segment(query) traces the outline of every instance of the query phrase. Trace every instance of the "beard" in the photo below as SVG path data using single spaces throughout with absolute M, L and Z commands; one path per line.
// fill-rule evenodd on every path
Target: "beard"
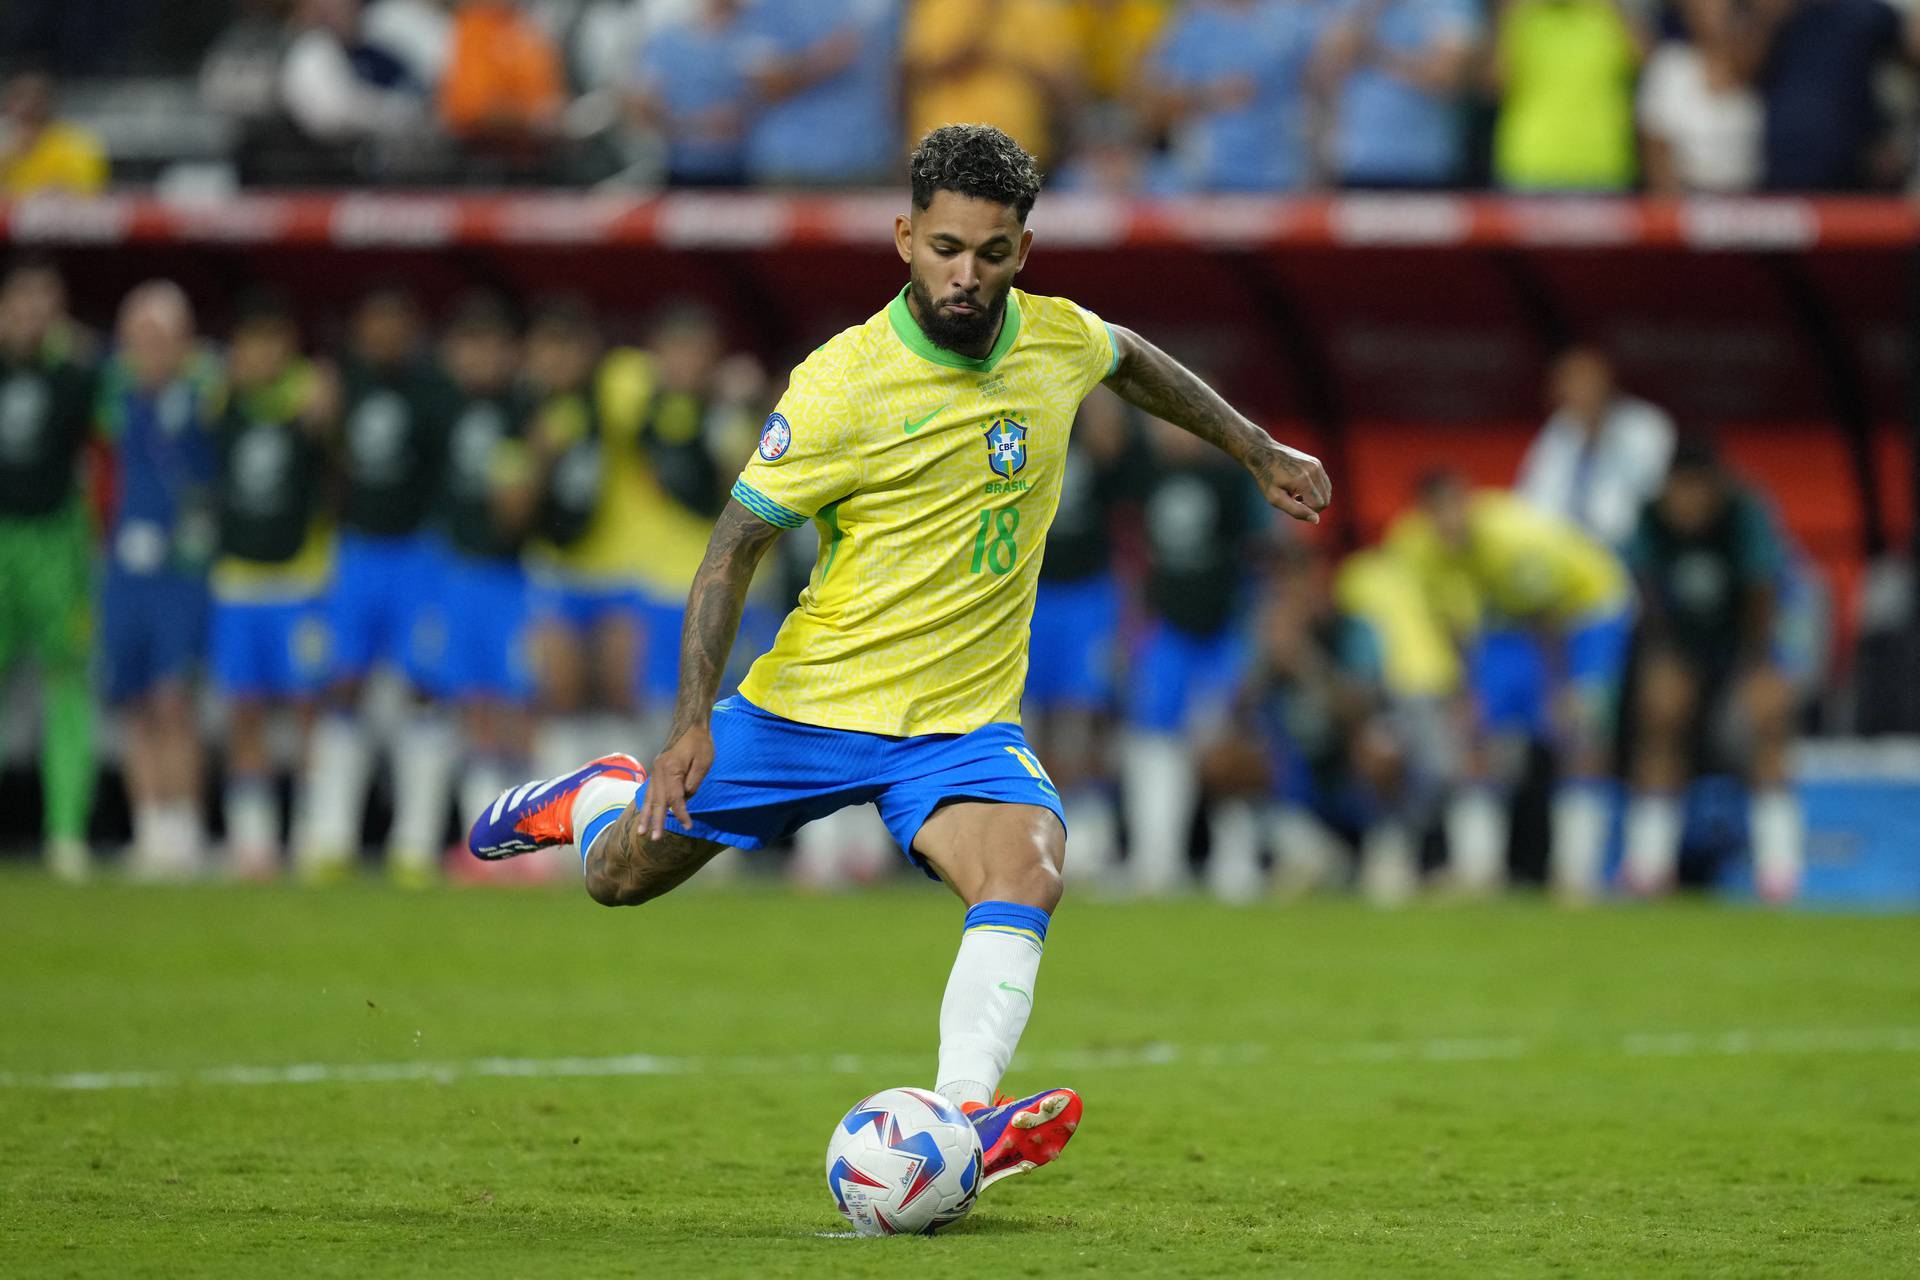
M 989 342 L 997 331 L 1005 311 L 1007 297 L 1004 290 L 998 298 L 983 304 L 978 294 L 966 300 L 981 309 L 970 316 L 942 312 L 935 303 L 930 293 L 918 278 L 910 278 L 910 291 L 916 306 L 920 326 L 928 338 L 938 346 L 964 354 Z

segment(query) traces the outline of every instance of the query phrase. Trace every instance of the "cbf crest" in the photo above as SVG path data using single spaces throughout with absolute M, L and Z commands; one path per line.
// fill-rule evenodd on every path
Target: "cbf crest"
M 995 421 L 985 433 L 989 468 L 999 477 L 1010 479 L 1023 469 L 1028 459 L 1028 427 L 1010 418 L 1002 418 Z

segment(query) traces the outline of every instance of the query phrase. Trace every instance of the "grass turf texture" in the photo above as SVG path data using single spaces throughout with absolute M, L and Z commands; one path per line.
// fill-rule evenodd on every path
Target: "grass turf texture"
M 1340 901 L 1235 911 L 1206 904 L 1067 904 L 1051 933 L 1035 1017 L 1008 1086 L 1077 1085 L 1088 1099 L 1084 1128 L 1058 1165 L 992 1188 L 970 1220 L 935 1239 L 847 1240 L 822 1184 L 821 1155 L 833 1120 L 868 1089 L 931 1080 L 937 1004 L 957 937 L 959 908 L 932 886 L 818 901 L 760 888 L 685 891 L 636 911 L 604 911 L 572 891 L 59 887 L 23 871 L 0 875 L 0 1274 L 862 1275 L 1412 1273 L 1913 1274 L 1920 1264 L 1920 931 L 1911 919 L 1786 915 L 1696 905 L 1568 913 L 1530 902 L 1379 914 Z M 683 1075 L 244 1085 L 194 1082 L 193 1072 L 230 1065 L 429 1063 L 641 1053 L 700 1056 L 712 1068 Z M 47 1087 L 48 1073 L 111 1069 L 185 1073 L 186 1084 L 89 1091 Z

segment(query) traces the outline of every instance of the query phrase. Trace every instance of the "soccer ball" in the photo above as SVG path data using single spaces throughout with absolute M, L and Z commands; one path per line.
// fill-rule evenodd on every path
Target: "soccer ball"
M 903 1086 L 880 1091 L 856 1103 L 834 1129 L 827 1148 L 825 1166 L 828 1186 L 840 1210 L 860 1235 L 928 1234 L 963 1217 L 971 1210 L 981 1182 L 983 1153 L 975 1128 L 955 1105 L 929 1091 Z

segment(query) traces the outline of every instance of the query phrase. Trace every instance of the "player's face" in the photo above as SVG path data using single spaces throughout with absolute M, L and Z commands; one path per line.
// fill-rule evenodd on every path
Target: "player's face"
M 1704 531 L 1718 515 L 1722 499 L 1722 491 L 1718 479 L 1711 471 L 1690 468 L 1676 471 L 1666 481 L 1658 500 L 1662 516 L 1674 530 L 1684 535 L 1693 535 Z
M 896 219 L 896 248 L 910 269 L 910 290 L 916 316 L 927 336 L 938 345 L 964 353 L 983 355 L 998 333 L 1008 293 L 1029 252 L 1033 234 L 1022 226 L 1012 206 L 937 190 L 927 208 Z
M 377 298 L 366 303 L 356 316 L 353 335 L 355 348 L 361 357 L 377 366 L 401 363 L 412 355 L 419 338 L 418 316 L 410 304 L 400 298 Z
M 248 325 L 236 331 L 231 339 L 228 355 L 228 377 L 234 385 L 244 388 L 256 388 L 270 383 L 284 372 L 296 353 L 296 339 L 292 328 L 276 322 L 263 322 Z
M 595 346 L 590 335 L 561 328 L 534 328 L 527 338 L 527 377 L 537 386 L 549 391 L 560 391 L 577 387 L 585 382 L 592 367 Z
M 1468 515 L 1468 496 L 1465 488 L 1457 484 L 1448 484 L 1435 489 L 1424 498 L 1423 504 L 1438 536 L 1445 545 L 1457 551 L 1464 551 L 1470 542 L 1470 527 Z
M 29 269 L 16 272 L 0 291 L 0 340 L 15 349 L 30 350 L 39 346 L 63 315 L 65 308 L 64 286 L 57 274 L 43 269 Z
M 121 354 L 140 385 L 146 388 L 162 387 L 172 381 L 184 366 L 191 347 L 191 329 L 175 311 L 157 305 L 129 309 L 121 318 L 117 335 Z
M 507 334 L 483 330 L 450 334 L 446 346 L 447 369 L 456 383 L 469 394 L 481 395 L 492 394 L 505 388 L 513 377 L 515 366 L 515 344 Z
M 708 386 L 723 355 L 720 333 L 705 324 L 684 324 L 667 327 L 654 335 L 651 344 L 662 383 L 668 390 L 697 394 Z

